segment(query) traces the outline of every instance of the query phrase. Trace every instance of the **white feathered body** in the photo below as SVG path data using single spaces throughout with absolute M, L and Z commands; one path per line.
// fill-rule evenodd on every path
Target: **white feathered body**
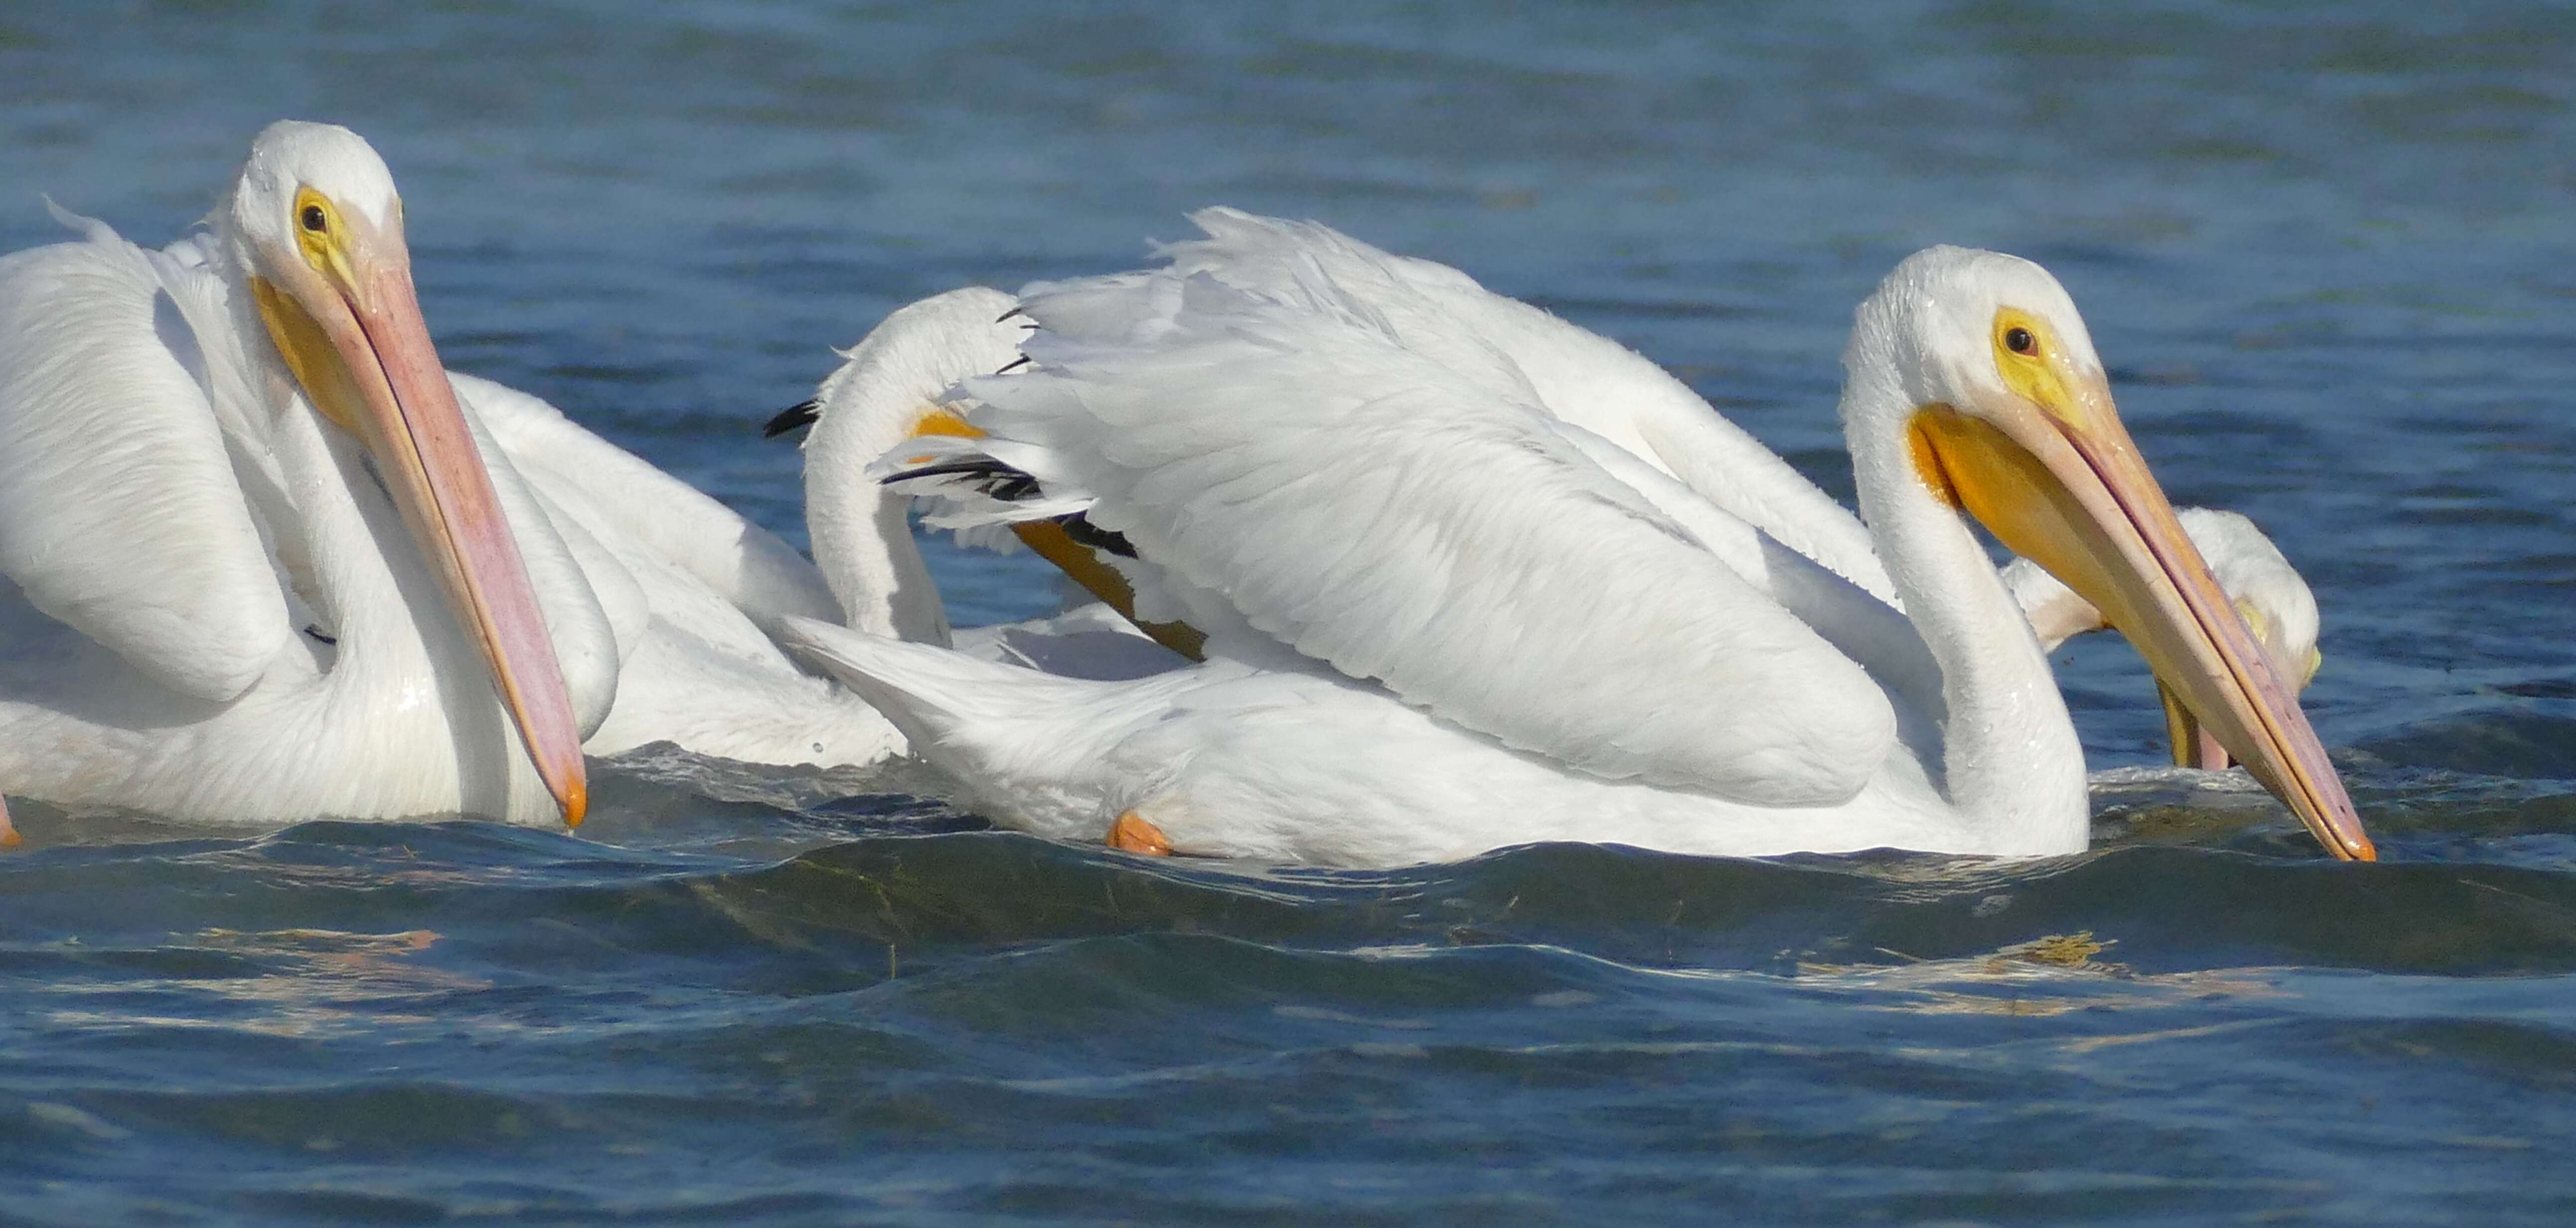
M 1287 671 L 1222 660 L 1121 683 L 1041 676 L 965 656 L 814 623 L 797 625 L 793 637 L 903 725 L 915 748 L 959 783 L 960 801 L 1008 826 L 1056 838 L 1096 842 L 1119 815 L 1133 813 L 1157 826 L 1180 852 L 1295 864 L 1377 866 L 1451 860 L 1514 844 L 1572 839 L 1696 853 L 1751 855 L 1893 846 L 1964 852 L 1997 851 L 1959 828 L 1931 780 L 1899 769 L 1881 773 L 1847 802 L 1802 809 L 1747 804 L 1686 790 L 1590 777 L 1441 720 L 1372 685 L 1322 670 Z
M 0 569 L 11 583 L 0 589 L 0 790 L 73 806 L 116 806 L 205 821 L 268 822 L 301 817 L 401 818 L 465 812 L 541 823 L 557 813 L 466 640 L 437 603 L 431 578 L 357 446 L 304 403 L 203 237 L 148 252 L 89 222 L 86 238 L 0 258 Z M 539 534 L 522 540 L 581 721 L 592 726 L 606 715 L 619 657 L 609 621 L 561 542 Z M 515 522 L 535 507 L 505 466 L 495 466 L 496 487 Z
M 1140 619 L 1184 619 L 1208 635 L 1208 665 L 1123 685 L 1024 679 L 925 649 L 798 623 L 789 636 L 872 699 L 989 814 L 1032 830 L 1093 839 L 1129 810 L 1161 828 L 1179 851 L 1362 866 L 1449 857 L 1533 839 L 1603 840 L 1698 852 L 1765 853 L 1893 845 L 1964 852 L 2062 852 L 2082 848 L 2089 831 L 2081 753 L 2038 649 L 1972 535 L 1918 485 L 1902 515 L 1929 525 L 1918 553 L 1979 583 L 1918 586 L 1945 626 L 1976 626 L 1980 687 L 1964 689 L 1893 601 L 1904 587 L 1867 551 L 1851 556 L 1856 518 L 1796 511 L 1813 488 L 1768 453 L 1673 465 L 1648 432 L 1711 431 L 1618 414 L 1594 395 L 1641 387 L 1681 408 L 1634 355 L 1436 267 L 1397 260 L 1333 235 L 1221 214 L 1163 270 L 1030 289 L 1029 369 L 964 383 L 958 402 L 988 438 L 946 446 L 942 459 L 982 457 L 1033 477 L 1043 496 L 997 501 L 954 479 L 908 484 L 947 503 L 932 523 L 956 525 L 1078 513 L 1131 544 L 1138 558 L 1110 560 L 1135 584 Z M 1989 754 L 1952 755 L 1958 733 Z

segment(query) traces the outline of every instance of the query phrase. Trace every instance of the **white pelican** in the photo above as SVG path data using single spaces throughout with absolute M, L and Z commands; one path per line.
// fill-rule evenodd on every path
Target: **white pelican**
M 263 821 L 319 815 L 382 818 L 461 811 L 579 821 L 587 795 L 579 732 L 604 712 L 615 661 L 602 615 L 560 542 L 531 532 L 527 492 L 486 474 L 472 422 L 458 408 L 414 299 L 400 203 L 383 162 L 341 128 L 283 122 L 262 133 L 206 232 L 151 252 L 90 221 L 85 238 L 0 258 L 0 574 L 0 791 L 71 805 L 115 804 L 200 820 Z
M 1548 413 L 1613 441 L 1653 468 L 1707 492 L 1725 507 L 1891 603 L 1894 591 L 1858 517 L 1644 356 L 1525 303 L 1488 291 L 1454 268 L 1386 252 L 1324 227 L 1215 207 L 1191 215 L 1205 237 L 1163 246 L 1176 274 L 1208 274 L 1253 292 L 1293 292 L 1301 270 L 1320 265 L 1340 292 L 1374 313 L 1405 346 L 1490 372 Z M 805 442 L 805 491 L 814 552 L 854 627 L 931 644 L 947 633 L 941 605 L 903 526 L 907 499 L 888 494 L 864 476 L 874 461 L 907 437 L 977 435 L 942 395 L 967 376 L 1017 367 L 1027 322 L 1013 296 L 978 286 L 935 296 L 894 312 L 858 344 L 817 395 L 771 419 L 767 435 L 816 426 Z M 2267 538 L 2237 514 L 2183 507 L 2177 515 L 2242 613 L 2266 636 L 2266 611 L 2279 611 L 2293 632 L 2304 615 L 2313 645 L 2314 599 Z M 1030 644 L 1049 672 L 1100 679 L 1128 678 L 1179 666 L 1181 658 L 1138 645 L 1126 624 L 1085 612 L 1081 640 L 1027 626 L 970 629 L 956 643 L 971 654 L 999 660 L 996 636 Z M 2071 634 L 2106 628 L 2098 612 L 2029 561 L 2016 559 L 2003 570 L 2008 586 L 2050 652 Z M 1133 614 L 1128 582 L 1053 520 L 1012 524 L 1015 535 L 1117 611 Z M 1174 621 L 1146 625 L 1145 632 L 1183 654 L 1197 655 L 1196 630 Z M 2169 718 L 2187 721 L 2189 715 L 2168 702 Z M 2200 736 L 2203 755 L 2224 754 Z
M 211 233 L 146 252 L 85 221 L 86 240 L 19 254 L 0 266 L 0 507 L 12 511 L 0 564 L 16 583 L 0 610 L 0 788 L 68 804 L 118 804 L 199 820 L 272 823 L 322 815 L 383 818 L 468 812 L 532 821 L 581 813 L 586 785 L 578 750 L 604 755 L 655 742 L 757 763 L 872 763 L 902 749 L 901 736 L 860 699 L 789 661 L 763 631 L 788 614 L 835 617 L 841 608 L 815 568 L 765 530 L 574 424 L 537 398 L 458 372 L 442 380 L 408 294 L 399 200 L 375 151 L 345 129 L 287 122 L 262 133 Z M 379 405 L 396 405 L 434 438 L 420 449 L 433 482 L 462 483 L 450 470 L 479 459 L 511 532 L 477 531 L 461 540 L 470 552 L 514 548 L 527 557 L 516 618 L 537 609 L 560 657 L 554 762 L 565 800 L 553 802 L 499 765 L 508 747 L 454 620 L 424 604 L 442 591 L 401 528 L 439 505 L 372 475 L 415 462 L 377 449 Z M 419 347 L 374 383 L 341 372 L 340 335 L 300 325 L 349 315 L 283 296 L 332 291 L 334 276 L 384 298 L 372 279 L 391 276 L 413 326 L 389 342 Z M 943 372 L 915 400 L 979 369 Z
M 2250 519 L 2236 512 L 2184 507 L 2176 513 L 2181 524 L 2258 642 L 2270 655 L 2276 674 L 2304 691 L 2323 660 L 2316 646 L 2320 624 L 2317 604 L 2309 587 L 2276 546 Z M 2039 638 L 2043 652 L 2052 652 L 2073 636 L 2112 628 L 2098 609 L 2030 560 L 2015 558 L 2001 570 L 2005 582 Z M 2174 762 L 2184 766 L 2220 771 L 2230 765 L 2228 753 L 2207 730 L 2201 728 L 2171 691 L 2159 685 Z
M 1443 859 L 1528 840 L 1572 838 L 1735 855 L 1875 846 L 2023 856 L 2080 850 L 2090 831 L 2081 751 L 2045 660 L 1960 510 L 2070 581 L 2113 618 L 2204 722 L 2340 857 L 2374 853 L 2296 701 L 2210 577 L 2121 427 L 2082 321 L 2052 277 L 2013 257 L 1940 248 L 1909 258 L 1858 312 L 1842 410 L 1867 520 L 1865 561 L 1811 533 L 1778 503 L 1708 492 L 1746 464 L 1648 463 L 1546 397 L 1518 353 L 1449 328 L 1414 328 L 1328 260 L 1292 261 L 1245 285 L 1191 264 L 1033 291 L 1029 370 L 966 384 L 977 441 L 905 443 L 895 462 L 999 520 L 1083 516 L 1089 532 L 1128 550 L 1140 617 L 1181 619 L 1205 634 L 1208 664 L 1124 684 L 1000 671 L 952 653 L 791 621 L 791 636 L 865 694 L 997 819 L 1032 830 L 1173 851 L 1355 866 Z M 1856 583 L 1875 567 L 1906 613 Z

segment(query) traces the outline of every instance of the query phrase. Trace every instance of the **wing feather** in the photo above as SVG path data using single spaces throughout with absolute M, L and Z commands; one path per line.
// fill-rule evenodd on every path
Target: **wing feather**
M 1488 290 L 1462 271 L 1431 261 L 1391 254 L 1318 224 L 1263 217 L 1219 207 L 1191 215 L 1207 237 L 1164 246 L 1175 272 L 1211 274 L 1233 287 L 1283 294 L 1318 271 L 1369 309 L 1407 346 L 1491 387 L 1524 387 L 1548 413 L 1617 444 L 1753 526 L 1888 601 L 1894 591 L 1858 517 L 1650 359 L 1535 306 Z
M 149 255 L 93 223 L 88 240 L 35 248 L 0 259 L 0 568 L 38 609 L 100 643 L 164 686 L 211 701 L 230 701 L 256 682 L 292 634 L 280 581 L 238 484 L 209 397 L 172 348 L 171 340 L 197 341 L 186 319 L 165 297 Z
M 1052 495 L 1082 498 L 1095 526 L 1126 535 L 1143 557 L 1230 603 L 1253 628 L 1449 719 L 1594 775 L 1688 787 L 1763 805 L 1829 804 L 1856 793 L 1894 743 L 1894 713 L 1867 674 L 1565 436 L 1510 368 L 1478 361 L 1466 346 L 1420 354 L 1310 262 L 1284 287 L 1242 290 L 1202 271 L 1032 289 L 1026 308 L 1046 328 L 1028 343 L 1034 369 L 966 384 L 992 456 L 1034 474 Z M 1074 308 L 1072 335 L 1055 331 L 1059 301 Z

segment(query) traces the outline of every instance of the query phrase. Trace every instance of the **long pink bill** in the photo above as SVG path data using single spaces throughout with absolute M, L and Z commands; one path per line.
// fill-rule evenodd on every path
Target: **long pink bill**
M 419 310 L 408 265 L 397 244 L 356 288 L 350 325 L 327 316 L 324 327 L 358 385 L 358 428 L 417 543 L 435 567 L 454 616 L 483 651 L 494 682 L 541 777 L 571 826 L 579 824 L 587 808 L 586 778 L 578 729 L 564 677 L 519 549 Z

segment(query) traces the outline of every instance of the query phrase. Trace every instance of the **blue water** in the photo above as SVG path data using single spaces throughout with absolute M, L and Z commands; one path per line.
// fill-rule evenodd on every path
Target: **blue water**
M 157 242 L 203 213 L 258 128 L 281 115 L 344 121 L 378 144 L 403 185 L 426 310 L 450 363 L 521 386 L 801 542 L 796 452 L 756 434 L 890 307 L 940 289 L 1125 267 L 1204 203 L 1320 218 L 1387 247 L 1441 259 L 1644 350 L 1839 493 L 1850 486 L 1830 410 L 1850 308 L 1903 253 L 1936 240 L 2006 248 L 2048 263 L 2084 308 L 2133 430 L 2177 501 L 2238 507 L 2272 531 L 2323 603 L 2325 665 L 2308 701 L 2389 861 L 2337 866 L 2260 794 L 2138 770 L 2102 782 L 2094 853 L 2019 865 L 1900 855 L 1737 863 L 1558 845 L 1397 872 L 1332 874 L 1156 862 L 1003 834 L 930 800 L 921 777 L 760 773 L 655 755 L 603 766 L 581 837 L 483 824 L 306 825 L 258 838 L 22 808 L 34 850 L 0 860 L 0 1224 L 573 1221 L 1876 1222 L 2567 1223 L 2576 1207 L 2576 416 L 2576 41 L 2564 6 L 2081 4 L 1374 6 L 628 4 L 35 3 L 0 7 L 0 251 L 54 238 L 36 193 Z M 2097 770 L 2153 765 L 2161 721 L 2135 654 L 2114 641 L 2073 647 L 2059 666 Z M 1042 613 L 1056 598 L 1038 563 L 933 550 L 959 623 Z

